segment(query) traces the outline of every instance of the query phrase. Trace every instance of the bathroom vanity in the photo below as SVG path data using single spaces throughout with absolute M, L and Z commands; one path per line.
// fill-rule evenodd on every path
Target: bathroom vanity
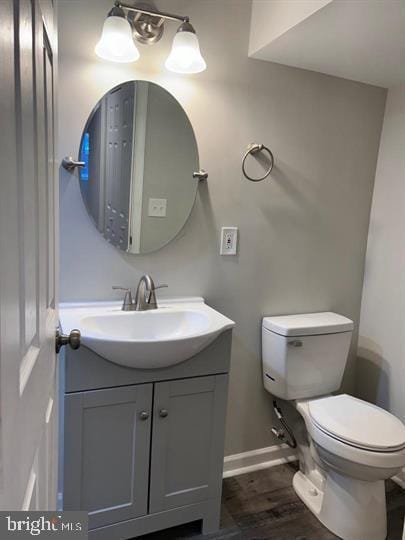
M 82 347 L 77 350 L 66 350 L 65 364 L 64 415 L 64 461 L 63 510 L 87 510 L 89 514 L 89 539 L 108 540 L 130 538 L 190 521 L 202 520 L 202 531 L 207 533 L 217 530 L 219 525 L 227 387 L 233 322 L 205 305 L 200 298 L 187 303 L 163 305 L 153 312 L 123 314 L 118 303 L 61 306 L 61 326 L 65 333 L 71 331 L 74 320 L 82 331 Z M 127 347 L 142 345 L 144 358 L 153 365 L 160 365 L 164 349 L 171 358 L 170 365 L 146 369 L 115 363 L 112 356 L 109 361 L 86 346 L 102 343 L 106 317 L 133 321 L 133 328 L 143 329 L 127 338 Z M 125 322 L 117 325 L 113 336 L 107 336 L 106 342 L 115 341 L 117 351 L 125 340 Z M 148 357 L 147 342 L 154 348 L 158 342 L 162 345 L 160 352 Z M 196 353 L 187 359 L 187 348 L 196 347 L 196 338 L 200 339 Z M 163 321 L 168 317 L 180 317 L 172 328 Z M 95 322 L 91 318 L 98 309 L 102 317 Z M 177 341 L 178 348 L 180 363 L 173 358 Z M 121 348 L 121 360 L 132 354 L 128 348 L 124 356 Z M 151 330 L 155 337 L 140 335 Z

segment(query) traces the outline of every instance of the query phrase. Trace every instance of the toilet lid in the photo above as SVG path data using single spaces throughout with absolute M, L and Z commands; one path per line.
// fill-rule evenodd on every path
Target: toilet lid
M 320 429 L 336 439 L 356 447 L 372 451 L 393 451 L 405 448 L 405 426 L 398 418 L 386 411 L 374 405 L 348 395 L 343 394 L 310 401 L 308 406 L 310 415 L 313 421 Z

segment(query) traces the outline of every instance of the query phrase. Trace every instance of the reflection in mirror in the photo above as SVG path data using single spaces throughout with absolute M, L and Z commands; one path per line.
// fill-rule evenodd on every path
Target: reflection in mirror
M 160 86 L 144 81 L 130 81 L 113 88 L 97 103 L 86 124 L 82 137 L 79 158 L 86 163 L 80 171 L 80 188 L 86 208 L 97 228 L 106 240 L 121 250 L 133 253 L 146 253 L 158 250 L 175 237 L 187 221 L 195 200 L 199 180 L 192 175 L 199 169 L 197 145 L 192 127 L 185 112 L 175 98 Z

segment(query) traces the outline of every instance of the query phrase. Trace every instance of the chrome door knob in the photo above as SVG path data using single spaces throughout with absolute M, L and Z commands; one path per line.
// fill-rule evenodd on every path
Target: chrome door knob
M 163 418 L 167 417 L 168 415 L 168 410 L 166 409 L 161 409 L 159 412 L 159 416 Z
M 141 411 L 139 416 L 141 420 L 147 420 L 149 417 L 149 413 L 146 411 Z
M 59 328 L 57 328 L 55 336 L 55 347 L 56 353 L 59 353 L 62 347 L 69 344 L 72 349 L 76 350 L 80 347 L 81 341 L 81 332 L 77 329 L 73 329 L 69 335 L 61 334 Z

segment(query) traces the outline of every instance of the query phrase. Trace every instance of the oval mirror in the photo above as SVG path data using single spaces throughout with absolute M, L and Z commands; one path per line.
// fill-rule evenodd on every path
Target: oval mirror
M 199 178 L 193 177 L 193 173 L 199 170 L 198 150 L 193 129 L 185 112 L 176 99 L 159 85 L 145 81 L 129 81 L 114 87 L 97 103 L 86 123 L 81 139 L 79 159 L 86 164 L 80 169 L 79 178 L 82 197 L 88 212 L 96 227 L 108 242 L 121 250 L 135 254 L 152 252 L 161 248 L 176 236 L 187 221 L 195 201 Z

